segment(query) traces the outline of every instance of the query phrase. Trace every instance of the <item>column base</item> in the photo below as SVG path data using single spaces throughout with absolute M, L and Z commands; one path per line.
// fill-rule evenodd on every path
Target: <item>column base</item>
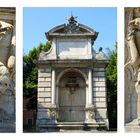
M 86 105 L 85 112 L 86 110 L 86 118 L 85 123 L 96 123 L 95 116 L 95 108 L 93 104 L 90 104 Z
M 85 123 L 94 123 L 92 124 L 97 123 L 95 119 L 89 119 L 85 120 Z

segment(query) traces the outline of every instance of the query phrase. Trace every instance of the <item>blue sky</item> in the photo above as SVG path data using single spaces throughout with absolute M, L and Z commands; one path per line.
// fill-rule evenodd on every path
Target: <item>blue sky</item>
M 65 8 L 65 7 L 46 8 L 40 7 L 42 8 L 34 7 L 27 7 L 29 8 L 24 8 L 23 15 L 24 20 L 23 21 L 23 30 L 24 34 L 23 37 L 24 49 L 23 47 L 24 54 L 28 54 L 28 53 L 33 47 L 37 47 L 40 43 L 44 43 L 45 45 L 46 41 L 45 32 L 49 31 L 52 28 L 58 25 L 68 22 L 66 18 L 67 17 L 71 15 L 71 11 L 74 16 L 78 16 L 78 18 L 76 19 L 78 23 L 84 24 L 92 28 L 99 33 L 98 37 L 95 42 L 93 47 L 97 52 L 99 48 L 99 47 L 103 47 L 103 50 L 106 51 L 106 48 L 114 49 L 115 42 L 117 41 L 117 8 L 112 8 L 108 7 L 104 8 L 103 7 L 99 8 L 92 8 L 88 7 L 88 8 L 81 7 L 69 8 L 70 7 Z

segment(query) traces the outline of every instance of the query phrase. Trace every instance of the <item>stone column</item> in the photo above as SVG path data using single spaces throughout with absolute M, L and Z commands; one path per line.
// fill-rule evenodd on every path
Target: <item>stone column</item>
M 52 69 L 52 88 L 51 103 L 51 107 L 49 108 L 50 112 L 51 121 L 49 122 L 52 124 L 56 124 L 57 122 L 57 118 L 58 114 L 57 116 L 58 113 L 56 105 L 56 73 L 55 69 Z
M 95 118 L 95 113 L 94 106 L 92 100 L 92 91 L 93 93 L 92 87 L 93 89 L 92 82 L 92 70 L 93 69 L 89 68 L 88 77 L 88 101 L 87 99 L 88 102 L 86 104 L 86 118 L 85 122 L 88 123 L 96 123 Z
M 88 90 L 89 88 L 88 93 L 88 104 L 90 107 L 93 103 L 92 102 L 92 69 L 89 69 L 88 78 Z
M 56 90 L 56 86 L 55 79 L 56 81 L 55 74 L 55 69 L 52 69 L 52 96 L 51 101 L 52 105 L 53 105 L 57 104 L 55 102 L 55 96 L 56 98 L 55 94 L 56 96 L 55 92 Z

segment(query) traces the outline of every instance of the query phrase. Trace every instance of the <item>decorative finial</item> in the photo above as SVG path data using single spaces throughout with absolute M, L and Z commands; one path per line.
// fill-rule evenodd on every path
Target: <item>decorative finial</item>
M 69 17 L 67 17 L 69 24 L 76 24 L 77 22 L 75 19 L 79 16 L 76 16 L 74 17 L 71 11 L 71 16 Z

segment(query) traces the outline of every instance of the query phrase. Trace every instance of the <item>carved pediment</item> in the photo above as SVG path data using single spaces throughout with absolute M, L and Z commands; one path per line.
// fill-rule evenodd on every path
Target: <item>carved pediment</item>
M 77 22 L 73 16 L 72 16 L 68 19 L 69 23 L 68 24 L 64 24 L 57 26 L 53 28 L 47 32 L 45 33 L 48 40 L 51 40 L 53 36 L 71 36 L 76 34 L 78 37 L 78 35 L 81 36 L 91 36 L 91 37 L 94 41 L 97 38 L 98 34 L 98 32 L 97 32 L 93 29 L 85 25 L 77 23 Z
M 93 34 L 97 34 L 97 32 L 89 27 L 85 25 L 81 24 L 64 24 L 57 26 L 48 31 L 46 34 L 50 34 L 61 33 L 59 34 L 64 33 L 68 34 L 77 33 L 82 34 L 86 33 Z

